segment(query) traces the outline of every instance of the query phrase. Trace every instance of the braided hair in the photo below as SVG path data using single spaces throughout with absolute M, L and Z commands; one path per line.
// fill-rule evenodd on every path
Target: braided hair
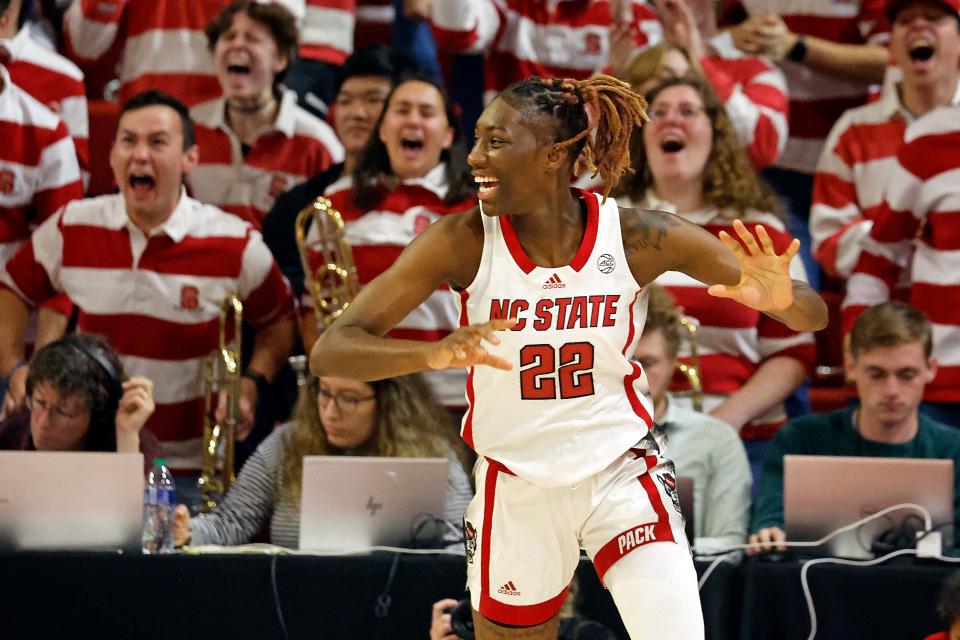
M 571 148 L 571 158 L 582 157 L 592 174 L 601 176 L 605 197 L 625 172 L 630 169 L 630 141 L 633 130 L 648 121 L 645 99 L 631 90 L 629 84 L 607 75 L 597 75 L 584 80 L 531 77 L 508 87 L 499 95 L 509 104 L 520 111 L 550 114 L 557 122 L 553 143 L 557 143 L 560 148 Z

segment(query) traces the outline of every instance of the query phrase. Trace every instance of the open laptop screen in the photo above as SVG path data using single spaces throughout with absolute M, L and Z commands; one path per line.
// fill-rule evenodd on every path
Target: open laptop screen
M 954 472 L 952 460 L 863 457 L 785 455 L 784 460 L 784 507 L 785 529 L 788 541 L 815 541 L 842 527 L 883 509 L 900 503 L 913 503 L 928 509 L 934 526 L 953 522 L 954 506 Z M 814 549 L 823 554 L 849 558 L 870 558 L 874 555 L 870 549 L 873 539 L 881 533 L 901 524 L 906 517 L 916 520 L 916 529 L 923 527 L 922 516 L 914 509 L 900 509 L 835 538 L 823 548 Z M 946 546 L 952 547 L 953 526 L 948 524 L 940 528 Z
M 418 519 L 428 514 L 439 518 L 443 518 L 449 461 L 445 458 L 394 458 L 327 456 L 305 456 L 304 461 L 299 548 L 309 550 L 355 550 L 378 546 L 408 546 L 415 537 Z
M 0 548 L 6 550 L 121 549 L 139 552 L 144 485 L 142 453 L 0 451 Z

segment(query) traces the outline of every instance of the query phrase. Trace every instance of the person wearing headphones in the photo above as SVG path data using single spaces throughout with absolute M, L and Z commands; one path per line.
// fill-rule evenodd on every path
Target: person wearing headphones
M 26 381 L 26 410 L 8 417 L 0 423 L 0 450 L 78 451 L 142 452 L 146 470 L 160 454 L 160 444 L 154 433 L 142 428 L 154 410 L 153 382 L 143 377 L 125 378 L 122 366 L 115 352 L 103 338 L 87 334 L 71 334 L 47 345 L 35 353 L 28 366 Z
M 876 457 L 953 459 L 955 471 L 960 470 L 960 431 L 930 418 L 919 410 L 925 387 L 937 373 L 937 359 L 932 354 L 932 331 L 930 322 L 924 313 L 902 302 L 892 301 L 870 307 L 858 319 L 852 330 L 844 364 L 846 378 L 855 385 L 859 404 L 828 413 L 812 414 L 792 420 L 775 435 L 764 461 L 756 497 L 747 554 L 773 550 L 784 552 L 783 459 L 786 454 Z M 960 473 L 955 478 L 955 490 L 960 490 Z M 955 519 L 960 518 L 959 502 L 955 508 Z

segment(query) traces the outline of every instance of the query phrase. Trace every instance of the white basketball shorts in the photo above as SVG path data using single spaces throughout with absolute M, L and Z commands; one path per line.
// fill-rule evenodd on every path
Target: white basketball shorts
M 659 452 L 652 440 L 647 438 L 597 474 L 575 485 L 543 488 L 523 480 L 496 461 L 481 457 L 475 468 L 476 495 L 466 511 L 464 524 L 468 567 L 468 583 L 473 608 L 495 623 L 520 626 L 538 625 L 552 618 L 563 604 L 583 547 L 592 559 L 602 582 L 609 568 L 624 556 L 650 545 L 679 545 L 687 552 L 674 555 L 692 568 L 671 464 Z

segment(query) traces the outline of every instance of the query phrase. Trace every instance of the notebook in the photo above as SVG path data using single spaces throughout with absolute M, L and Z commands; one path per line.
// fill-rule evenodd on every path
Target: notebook
M 299 547 L 303 550 L 332 551 L 354 551 L 376 546 L 436 546 L 445 529 L 434 518 L 443 518 L 449 461 L 445 458 L 399 458 L 320 456 L 306 456 L 304 460 Z
M 883 509 L 901 503 L 915 503 L 930 511 L 933 525 L 953 522 L 954 494 L 954 466 L 952 460 L 861 457 L 785 455 L 784 460 L 784 507 L 785 529 L 788 541 L 815 541 L 842 527 Z M 872 558 L 871 543 L 876 536 L 910 518 L 909 525 L 921 530 L 923 524 L 922 517 L 915 509 L 900 509 L 838 536 L 825 545 L 813 549 L 814 553 L 847 558 Z M 940 528 L 945 547 L 952 548 L 953 528 L 951 524 Z
M 144 484 L 142 453 L 0 451 L 0 550 L 126 550 L 140 552 L 142 511 Z

